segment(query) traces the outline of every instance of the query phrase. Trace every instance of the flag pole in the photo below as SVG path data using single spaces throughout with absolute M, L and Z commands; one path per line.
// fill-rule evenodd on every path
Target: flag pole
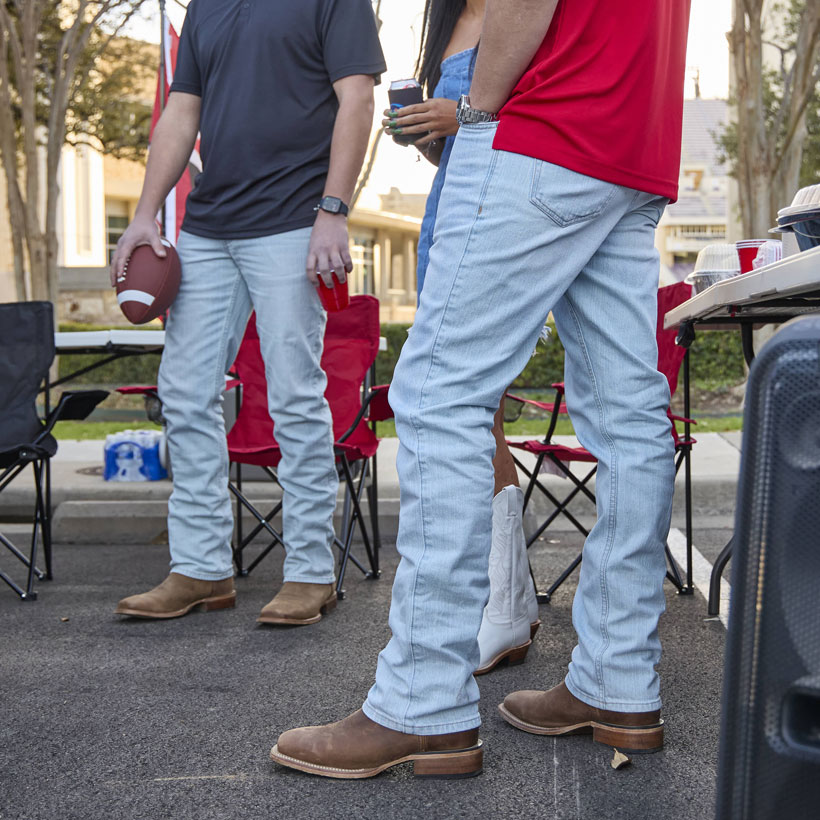
M 160 41 L 160 62 L 159 67 L 160 115 L 164 111 L 166 104 L 166 26 L 165 22 L 166 10 L 166 0 L 159 0 L 161 32 Z M 166 230 L 166 207 L 164 199 L 161 209 L 161 235 L 165 236 Z

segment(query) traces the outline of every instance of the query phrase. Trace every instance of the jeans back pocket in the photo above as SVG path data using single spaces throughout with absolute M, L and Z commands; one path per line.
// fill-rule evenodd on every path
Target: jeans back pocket
M 534 159 L 530 197 L 530 202 L 556 223 L 560 228 L 592 219 L 602 214 L 618 189 L 617 185 L 605 182 L 542 160 Z

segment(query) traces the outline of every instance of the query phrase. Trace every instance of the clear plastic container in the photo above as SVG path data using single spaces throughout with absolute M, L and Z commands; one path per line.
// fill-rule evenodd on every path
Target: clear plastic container
M 739 274 L 741 269 L 740 258 L 736 246 L 732 244 L 716 244 L 707 245 L 699 252 L 695 266 L 694 272 L 726 272 L 732 274 Z
M 703 270 L 690 273 L 687 277 L 685 281 L 692 285 L 696 294 L 700 293 L 719 282 L 737 276 L 739 272 L 735 271 L 722 270 L 714 271 Z
M 756 270 L 781 261 L 783 257 L 783 245 L 782 241 L 776 240 L 767 240 L 758 250 L 753 263 L 753 269 Z

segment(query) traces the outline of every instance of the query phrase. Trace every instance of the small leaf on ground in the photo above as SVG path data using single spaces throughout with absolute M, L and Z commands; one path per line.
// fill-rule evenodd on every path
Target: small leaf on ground
M 626 755 L 616 749 L 614 751 L 614 755 L 610 765 L 613 769 L 618 770 L 627 766 L 631 763 L 631 759 Z

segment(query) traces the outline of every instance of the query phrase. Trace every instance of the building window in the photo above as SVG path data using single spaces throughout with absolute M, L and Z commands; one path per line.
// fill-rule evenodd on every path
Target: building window
M 128 218 L 121 216 L 114 216 L 109 214 L 106 218 L 108 265 L 112 262 L 118 241 L 128 226 Z
M 91 221 L 91 167 L 88 146 L 79 145 L 75 153 L 75 172 L 76 226 L 77 251 L 81 254 L 90 254 L 92 250 Z
M 351 255 L 354 267 L 350 279 L 351 290 L 355 293 L 374 293 L 374 239 L 354 236 L 351 251 Z

